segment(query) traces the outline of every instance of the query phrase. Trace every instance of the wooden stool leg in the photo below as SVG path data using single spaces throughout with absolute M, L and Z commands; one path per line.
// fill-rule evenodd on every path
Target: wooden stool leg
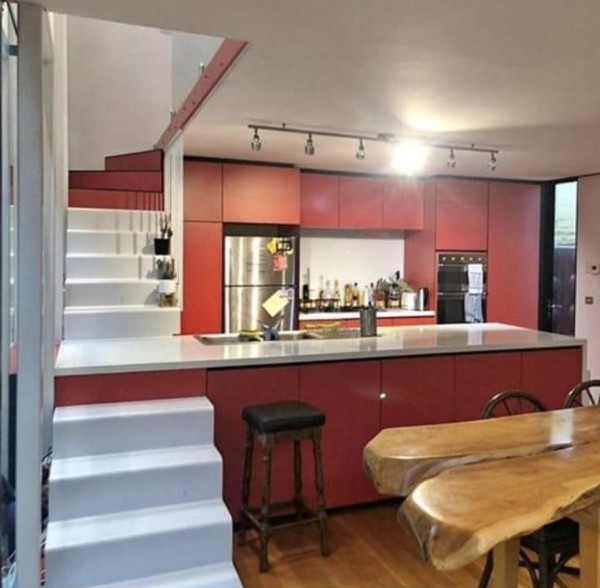
M 268 571 L 270 567 L 268 560 L 268 544 L 270 532 L 269 516 L 271 492 L 271 481 L 272 459 L 274 440 L 273 435 L 267 434 L 265 438 L 263 452 L 263 477 L 262 500 L 260 512 L 260 516 L 259 539 L 260 543 L 259 564 L 259 571 L 262 573 Z
M 325 510 L 324 489 L 324 483 L 322 463 L 321 444 L 321 431 L 320 427 L 314 427 L 311 433 L 313 448 L 317 502 L 317 513 L 320 532 L 320 544 L 322 556 L 329 556 L 327 520 L 327 515 Z
M 299 519 L 305 510 L 304 506 L 304 502 L 302 494 L 302 467 L 301 444 L 300 440 L 296 439 L 294 443 L 294 504 L 296 511 L 297 518 Z
M 493 558 L 494 564 L 492 576 L 495 582 L 495 587 L 500 588 L 517 588 L 519 564 L 519 538 L 517 537 L 508 540 L 496 546 L 493 551 Z
M 251 483 L 254 437 L 250 427 L 246 424 L 246 439 L 245 454 L 243 470 L 242 496 L 239 523 L 238 544 L 243 547 L 246 543 L 247 520 L 246 516 L 249 506 L 249 500 Z

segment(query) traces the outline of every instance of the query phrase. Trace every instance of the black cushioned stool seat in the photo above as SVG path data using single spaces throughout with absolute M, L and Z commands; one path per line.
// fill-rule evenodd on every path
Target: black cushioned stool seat
M 245 545 L 245 537 L 248 524 L 258 532 L 260 545 L 259 568 L 262 573 L 269 570 L 268 553 L 268 541 L 273 530 L 297 525 L 315 523 L 319 526 L 321 554 L 325 556 L 329 554 L 327 534 L 327 517 L 325 509 L 321 448 L 321 428 L 325 422 L 325 414 L 310 404 L 294 401 L 256 405 L 245 407 L 242 412 L 242 417 L 246 425 L 246 444 L 243 477 L 242 498 L 239 529 L 239 543 Z M 291 501 L 279 504 L 271 504 L 271 475 L 273 447 L 278 442 L 294 442 L 294 496 Z M 315 510 L 307 508 L 302 495 L 302 467 L 301 440 L 312 440 L 317 504 Z M 262 465 L 263 471 L 262 497 L 260 507 L 254 508 L 250 506 L 250 491 L 252 472 L 253 450 L 255 438 L 263 445 Z M 296 518 L 291 523 L 285 520 L 273 521 L 271 515 L 271 509 L 294 507 Z

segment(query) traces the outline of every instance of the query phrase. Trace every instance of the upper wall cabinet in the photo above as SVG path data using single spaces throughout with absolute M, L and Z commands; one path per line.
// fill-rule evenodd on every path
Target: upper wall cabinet
M 339 187 L 340 183 L 339 176 L 331 174 L 301 173 L 300 180 L 301 207 L 300 212 L 300 223 L 304 227 L 335 228 L 339 227 Z
M 383 229 L 396 229 L 419 230 L 424 228 L 424 181 L 409 179 L 392 179 L 383 181 Z
M 282 224 L 300 224 L 300 174 L 298 169 L 284 167 L 230 164 L 223 164 L 223 222 Z
M 383 225 L 383 180 L 376 178 L 366 177 L 340 176 L 340 228 L 357 229 L 381 229 Z
M 220 222 L 222 218 L 222 191 L 223 169 L 222 164 L 185 160 L 184 165 L 184 221 L 209 221 Z
M 484 181 L 477 181 L 453 179 L 439 179 L 437 183 L 436 240 L 436 250 L 477 251 L 486 251 L 488 244 L 488 183 Z

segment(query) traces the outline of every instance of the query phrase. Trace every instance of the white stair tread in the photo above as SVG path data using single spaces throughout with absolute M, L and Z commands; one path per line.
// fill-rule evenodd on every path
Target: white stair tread
M 93 312 L 94 313 L 122 313 L 141 312 L 180 313 L 182 308 L 176 307 L 163 307 L 148 305 L 111 305 L 109 306 L 87 306 L 65 307 L 64 312 L 66 314 L 85 314 Z
M 139 537 L 173 532 L 201 527 L 210 527 L 221 523 L 230 524 L 230 515 L 222 500 L 216 499 L 151 508 L 51 522 L 48 526 L 46 548 L 47 552 L 54 550 L 135 538 Z
M 150 470 L 157 468 L 177 467 L 187 465 L 198 465 L 222 460 L 221 456 L 213 445 L 197 445 L 195 446 L 175 447 L 119 453 L 57 459 L 53 460 L 50 477 L 51 483 L 70 479 L 110 474 L 116 475 L 124 472 Z
M 212 403 L 205 397 L 194 397 L 192 398 L 185 398 L 162 400 L 154 400 L 138 402 L 122 402 L 61 407 L 56 408 L 54 414 L 54 425 L 64 422 L 120 417 L 125 418 L 155 414 L 171 414 L 180 412 L 201 411 L 213 411 Z
M 68 228 L 67 233 L 87 234 L 90 233 L 94 234 L 98 233 L 103 234 L 119 234 L 128 235 L 132 233 L 136 233 L 142 235 L 149 235 L 154 236 L 154 233 L 146 231 L 126 230 L 117 228 L 111 229 L 97 229 L 75 228 Z
M 115 583 L 90 586 L 85 588 L 241 588 L 242 585 L 232 563 L 225 562 L 163 574 Z
M 156 255 L 149 253 L 146 254 L 142 253 L 67 253 L 66 256 L 67 259 L 71 258 L 84 259 L 100 259 L 115 258 L 122 259 L 126 258 L 130 259 L 147 258 L 152 258 L 157 257 Z M 164 257 L 166 256 L 157 256 L 159 257 Z

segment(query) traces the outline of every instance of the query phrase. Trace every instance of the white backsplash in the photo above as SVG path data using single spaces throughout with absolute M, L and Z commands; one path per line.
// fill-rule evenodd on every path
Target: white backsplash
M 300 283 L 304 285 L 307 268 L 310 268 L 310 288 L 316 291 L 319 287 L 319 277 L 323 276 L 324 280 L 330 279 L 332 287 L 335 279 L 339 280 L 340 286 L 348 282 L 357 282 L 361 288 L 366 284 L 375 283 L 378 278 L 387 277 L 398 269 L 404 276 L 404 238 L 400 235 L 396 234 L 390 238 L 344 237 L 301 236 L 300 253 Z

